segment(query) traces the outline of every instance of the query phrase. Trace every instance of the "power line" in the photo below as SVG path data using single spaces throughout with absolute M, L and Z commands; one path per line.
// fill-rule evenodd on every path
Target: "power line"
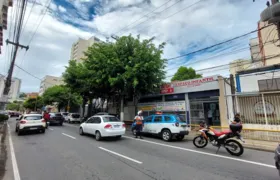
M 227 53 L 220 54 L 206 58 L 205 59 L 197 60 L 198 61 L 188 63 L 188 62 L 184 64 L 179 65 L 173 68 L 167 69 L 166 71 L 172 70 L 180 67 L 181 66 L 185 65 L 187 66 L 193 64 L 195 64 L 199 62 L 215 58 L 226 55 L 234 54 L 235 53 L 245 51 L 251 48 L 251 47 L 255 47 L 260 45 L 253 45 L 253 46 L 241 48 L 230 52 L 225 52 Z M 267 43 L 271 43 L 275 40 L 271 40 L 271 41 L 266 42 L 264 45 L 269 44 Z
M 269 26 L 265 26 L 259 29 L 255 30 L 249 32 L 238 36 L 227 40 L 222 42 L 218 43 L 215 44 L 201 49 L 188 53 L 178 56 L 166 59 L 167 60 L 171 60 L 176 59 L 190 55 L 203 51 L 208 50 L 206 49 L 210 49 L 217 46 L 230 42 L 243 37 L 247 36 L 260 30 L 268 27 L 272 25 L 267 25 Z
M 115 33 L 116 34 L 122 31 L 130 26 L 135 23 L 144 18 L 148 15 L 152 13 L 158 9 L 159 9 L 171 1 L 172 0 L 168 0 L 168 1 L 158 7 L 155 8 L 155 9 L 148 13 L 144 15 L 140 18 L 127 25 Z
M 145 27 L 137 31 L 142 31 L 142 30 L 152 26 L 155 24 L 156 24 L 173 16 L 191 7 L 203 1 L 204 0 L 200 0 L 196 2 L 178 11 L 168 16 L 163 19 L 161 19 L 157 21 L 156 22 L 151 24 L 151 25 Z
M 22 33 L 23 31 L 24 33 L 24 30 L 31 15 L 31 14 L 36 2 L 36 0 L 33 0 L 33 3 L 31 8 L 29 12 L 29 14 L 23 27 Z
M 228 63 L 226 64 L 220 65 L 207 68 L 201 69 L 196 70 L 196 72 L 201 71 L 210 70 L 223 67 L 225 66 L 229 66 L 230 64 Z M 249 62 L 247 63 L 241 63 L 243 64 L 236 63 L 236 66 L 231 66 L 235 68 L 241 66 L 248 64 L 252 64 L 252 63 L 252 62 Z M 269 56 L 271 57 L 267 58 L 267 60 L 271 60 L 276 57 L 279 57 L 280 55 L 280 54 L 278 54 L 274 56 Z M 166 77 L 166 78 L 173 77 L 175 74 L 171 75 Z M 225 67 L 227 68 L 219 69 L 220 70 L 228 69 L 230 67 Z M 256 62 L 260 61 L 262 60 L 257 60 L 259 61 L 254 61 L 253 63 Z

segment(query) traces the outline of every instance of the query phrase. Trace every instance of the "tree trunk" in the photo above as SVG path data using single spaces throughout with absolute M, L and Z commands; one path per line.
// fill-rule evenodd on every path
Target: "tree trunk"
M 91 117 L 92 115 L 92 111 L 93 110 L 92 106 L 93 108 L 92 104 L 93 98 L 89 98 L 88 112 L 88 117 Z
M 82 108 L 82 117 L 84 117 L 85 111 L 85 107 L 87 99 L 88 98 L 83 97 Z
M 124 121 L 124 96 L 121 96 L 121 105 L 120 112 L 121 110 L 120 116 L 120 120 L 123 121 Z

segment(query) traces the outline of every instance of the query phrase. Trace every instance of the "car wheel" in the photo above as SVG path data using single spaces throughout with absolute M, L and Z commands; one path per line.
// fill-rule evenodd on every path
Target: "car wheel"
M 60 126 L 63 126 L 63 123 L 61 121 Z
M 18 132 L 18 128 L 16 126 L 15 131 L 16 132 Z
M 22 133 L 19 129 L 18 129 L 17 133 L 19 137 Z
M 69 125 L 71 122 L 69 119 L 68 121 Z
M 118 139 L 121 139 L 122 136 L 120 135 L 115 137 Z
M 102 138 L 101 134 L 98 130 L 95 134 L 95 139 L 98 141 L 100 141 Z
M 83 128 L 81 126 L 79 129 L 79 133 L 80 135 L 84 135 Z
M 45 133 L 45 129 L 44 129 L 40 131 L 43 133 Z
M 171 130 L 166 129 L 162 131 L 161 136 L 162 134 L 162 139 L 165 141 L 170 141 L 172 139 L 172 135 L 170 131 Z

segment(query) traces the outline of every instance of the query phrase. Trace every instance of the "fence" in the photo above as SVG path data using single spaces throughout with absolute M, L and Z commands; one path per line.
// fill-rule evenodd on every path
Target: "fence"
M 235 107 L 233 107 L 235 111 L 240 113 L 244 128 L 243 135 L 246 138 L 261 140 L 276 141 L 280 141 L 280 92 L 262 92 L 264 93 L 252 94 L 239 94 L 235 95 L 234 104 Z

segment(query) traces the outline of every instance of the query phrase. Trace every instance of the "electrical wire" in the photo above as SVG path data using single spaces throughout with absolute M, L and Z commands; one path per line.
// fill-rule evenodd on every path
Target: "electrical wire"
M 170 58 L 165 59 L 167 60 L 171 60 L 176 59 L 183 57 L 185 57 L 189 55 L 196 54 L 196 53 L 204 51 L 220 45 L 225 44 L 227 43 L 243 37 L 247 36 L 260 30 L 268 27 L 272 25 L 267 25 L 269 26 L 265 26 L 259 29 L 255 30 L 249 32 L 235 37 L 221 42 L 198 50 L 178 56 Z
M 173 0 L 168 0 L 168 1 L 157 7 L 150 12 L 144 15 L 140 18 L 127 25 L 121 29 L 116 32 L 115 34 L 117 34 L 122 31 L 124 30 L 133 24 L 144 18 L 158 9 L 159 9 L 171 1 Z
M 33 0 L 33 3 L 29 12 L 29 14 L 27 18 L 23 27 L 22 32 L 24 32 L 24 30 L 31 15 L 31 14 L 36 2 L 36 0 Z

